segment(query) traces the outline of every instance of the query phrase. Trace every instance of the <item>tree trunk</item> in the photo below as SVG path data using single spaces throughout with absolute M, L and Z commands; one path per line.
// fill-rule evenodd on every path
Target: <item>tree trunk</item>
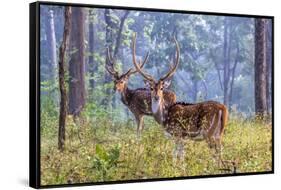
M 95 86 L 95 81 L 93 77 L 95 76 L 94 73 L 97 72 L 97 67 L 95 63 L 94 62 L 94 25 L 93 20 L 90 20 L 89 23 L 89 50 L 90 54 L 89 59 L 89 66 L 90 78 L 89 82 L 90 84 L 90 88 L 92 92 Z M 90 10 L 89 12 L 90 16 L 92 14 L 92 10 Z
M 266 27 L 266 91 L 267 109 L 267 114 L 271 114 L 272 105 L 271 86 L 272 67 L 272 25 L 271 20 L 267 20 Z
M 231 77 L 230 86 L 229 101 L 230 105 L 232 102 L 233 94 L 233 90 L 235 75 L 236 68 L 238 63 L 238 60 L 240 52 L 239 44 L 237 41 L 237 48 L 236 46 L 237 50 L 236 57 L 235 56 L 234 64 L 231 70 Z
M 72 22 L 71 26 L 70 45 L 70 52 L 71 52 L 69 64 L 69 113 L 75 116 L 79 116 L 79 115 L 83 108 L 85 104 L 85 98 L 86 94 L 85 89 L 85 71 L 84 48 L 84 21 L 85 23 L 83 8 L 73 7 L 72 10 L 72 16 L 71 20 Z
M 46 35 L 47 51 L 49 72 L 49 79 L 55 80 L 55 70 L 57 62 L 56 43 L 55 29 L 54 20 L 54 15 L 53 10 L 47 9 L 46 15 L 47 14 L 45 25 L 46 31 Z
M 229 101 L 228 98 L 229 98 L 228 93 L 228 84 L 229 74 L 228 76 L 229 70 L 228 71 L 229 61 L 229 57 L 228 59 L 229 53 L 229 39 L 228 41 L 229 33 L 229 29 L 228 25 L 227 18 L 225 18 L 224 23 L 224 37 L 223 54 L 223 58 L 224 62 L 223 69 L 223 87 L 224 101 L 223 101 L 226 106 L 228 106 Z
M 108 47 L 110 52 L 112 52 L 113 46 L 113 31 L 114 25 L 111 19 L 110 12 L 110 10 L 109 9 L 105 9 L 104 14 L 105 21 L 106 25 L 106 35 L 105 33 L 106 46 Z M 105 90 L 105 92 L 106 96 L 104 98 L 102 102 L 103 105 L 108 106 L 110 102 L 110 98 L 112 95 L 112 89 L 111 89 L 107 87 Z M 104 84 L 107 84 L 111 82 L 111 77 L 109 73 L 105 70 L 104 79 Z M 106 64 L 110 63 L 109 62 L 107 55 L 106 58 Z
M 61 45 L 59 49 L 59 64 L 58 62 L 59 68 L 59 79 L 60 99 L 60 109 L 59 122 L 58 141 L 58 146 L 59 150 L 63 150 L 64 149 L 65 135 L 65 123 L 67 111 L 67 96 L 65 82 L 65 77 L 64 79 L 65 71 L 64 65 L 65 61 L 65 55 L 67 43 L 68 43 L 71 24 L 70 20 L 71 14 L 71 8 L 66 6 L 65 11 L 65 20 L 63 36 L 63 40 Z
M 267 109 L 266 104 L 266 36 L 265 27 L 266 23 L 265 19 L 255 19 L 255 107 L 256 115 L 259 116 L 264 116 L 266 112 Z
M 129 11 L 125 11 L 124 15 L 123 16 L 120 20 L 119 26 L 117 25 L 111 20 L 110 11 L 109 9 L 105 9 L 104 15 L 106 24 L 106 45 L 109 49 L 110 52 L 113 52 L 113 60 L 114 59 L 116 59 L 116 57 L 120 48 L 121 42 L 122 32 L 124 25 L 125 21 L 129 14 Z M 109 99 L 112 95 L 112 89 L 107 88 L 105 93 L 107 94 L 107 97 L 105 97 L 102 103 L 104 104 L 102 105 L 108 105 L 110 104 Z M 108 72 L 105 72 L 105 73 L 104 81 L 106 85 L 112 81 L 111 77 Z M 113 35 L 114 37 L 113 31 L 117 31 L 116 34 L 115 44 L 114 44 L 114 40 Z M 115 102 L 114 98 L 112 101 L 113 103 L 113 107 L 115 107 L 114 102 Z M 106 64 L 108 64 L 108 59 L 106 55 Z M 113 43 L 115 46 L 113 51 Z
M 121 42 L 122 32 L 124 25 L 126 19 L 129 14 L 129 11 L 125 11 L 125 12 L 122 18 L 121 19 L 118 32 L 117 34 L 115 47 L 114 52 L 114 53 L 113 57 L 115 58 L 117 56 Z

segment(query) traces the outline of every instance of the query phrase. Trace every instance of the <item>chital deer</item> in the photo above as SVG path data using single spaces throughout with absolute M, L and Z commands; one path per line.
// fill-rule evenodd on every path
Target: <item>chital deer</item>
M 145 88 L 131 89 L 128 87 L 128 81 L 130 76 L 136 73 L 137 73 L 136 69 L 131 68 L 126 72 L 120 75 L 114 68 L 115 62 L 108 49 L 107 48 L 107 52 L 108 62 L 106 65 L 106 70 L 113 76 L 114 80 L 114 89 L 118 91 L 121 95 L 121 100 L 124 105 L 128 107 L 135 117 L 137 124 L 137 136 L 139 139 L 140 135 L 140 134 L 144 127 L 143 120 L 144 115 L 148 115 L 150 116 L 152 115 L 151 106 L 151 101 L 150 92 L 149 90 Z M 176 101 L 176 94 L 168 90 L 163 91 L 163 97 L 167 102 L 171 102 L 173 105 Z M 147 53 L 145 58 L 143 62 L 139 60 L 140 67 L 141 67 L 147 62 L 149 55 L 149 53 Z
M 187 138 L 194 140 L 205 140 L 208 144 L 210 148 L 214 148 L 216 152 L 216 156 L 219 156 L 219 164 L 222 163 L 221 154 L 221 143 L 224 130 L 226 125 L 228 113 L 226 106 L 214 101 L 208 101 L 200 103 L 190 104 L 179 102 L 169 106 L 165 103 L 167 102 L 163 97 L 163 90 L 168 87 L 170 83 L 170 79 L 175 72 L 179 63 L 180 49 L 176 39 L 174 37 L 174 41 L 176 45 L 176 57 L 175 62 L 166 75 L 161 78 L 157 81 L 150 75 L 142 70 L 136 60 L 135 51 L 136 47 L 136 34 L 133 39 L 133 62 L 137 71 L 140 73 L 147 82 L 150 88 L 152 112 L 156 121 L 164 127 L 165 131 L 169 133 L 174 139 L 176 144 L 174 152 L 174 159 L 180 158 L 182 160 L 184 157 L 184 139 Z

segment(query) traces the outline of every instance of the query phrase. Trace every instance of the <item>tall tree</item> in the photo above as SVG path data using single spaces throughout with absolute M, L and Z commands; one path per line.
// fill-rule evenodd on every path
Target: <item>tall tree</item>
M 71 52 L 69 64 L 69 114 L 76 116 L 78 116 L 82 110 L 85 104 L 85 98 L 86 94 L 85 89 L 85 74 L 84 43 L 84 34 L 85 28 L 84 30 L 85 23 L 84 12 L 83 8 L 79 7 L 73 7 L 72 10 L 71 22 L 72 22 L 71 26 L 70 43 L 70 52 Z
M 110 52 L 112 52 L 113 46 L 113 35 L 114 23 L 111 18 L 110 9 L 105 9 L 104 13 L 104 17 L 106 25 L 105 35 L 106 45 Z M 105 89 L 106 97 L 104 97 L 102 104 L 104 105 L 108 105 L 109 103 L 109 97 L 112 93 L 110 88 L 106 88 L 108 89 Z M 111 82 L 111 77 L 109 73 L 105 70 L 104 81 L 105 84 L 107 84 Z M 109 62 L 107 55 L 106 58 L 106 64 L 110 63 Z
M 237 57 L 239 56 L 239 42 L 236 41 L 237 54 L 232 67 L 231 66 L 231 50 L 234 49 L 233 44 L 233 40 L 235 27 L 235 23 L 232 19 L 228 17 L 224 17 L 223 24 L 223 44 L 222 59 L 223 63 L 222 67 L 219 66 L 217 62 L 216 63 L 216 68 L 218 71 L 220 83 L 223 91 L 223 103 L 228 106 L 229 106 L 232 94 L 233 82 L 234 84 L 235 71 L 238 61 Z M 221 79 L 220 73 L 220 69 L 223 73 L 223 75 Z
M 269 114 L 271 113 L 272 103 L 272 99 L 271 94 L 272 92 L 271 85 L 272 69 L 272 22 L 271 20 L 267 20 L 266 25 L 266 93 L 267 113 Z
M 95 41 L 94 43 L 95 38 L 94 27 L 94 10 L 90 9 L 89 12 L 89 52 L 90 54 L 88 62 L 89 67 L 90 79 L 90 87 L 92 91 L 95 85 L 94 74 L 96 71 L 97 73 L 97 66 L 94 62 L 94 47 Z
M 252 25 L 250 20 L 244 20 L 241 18 L 227 17 L 223 17 L 212 20 L 211 28 L 215 28 L 211 30 L 212 35 L 217 35 L 222 33 L 222 39 L 217 42 L 213 42 L 215 47 L 210 49 L 210 57 L 213 61 L 218 74 L 218 80 L 221 88 L 223 92 L 223 101 L 225 105 L 230 106 L 233 102 L 234 85 L 237 68 L 239 68 L 239 64 L 240 64 L 246 61 L 248 52 L 248 45 L 244 45 L 250 42 L 249 38 L 252 38 L 251 32 L 251 27 Z M 216 27 L 213 27 L 215 22 L 221 22 L 221 24 Z
M 179 78 L 185 86 L 184 98 L 189 101 L 197 102 L 199 99 L 199 91 L 201 96 L 203 91 L 205 91 L 206 87 L 204 80 L 206 74 L 209 67 L 207 61 L 203 61 L 207 52 L 208 33 L 204 26 L 206 24 L 203 20 L 203 15 L 181 15 L 175 14 L 163 15 L 151 14 L 152 20 L 158 20 L 152 26 L 145 31 L 151 31 L 150 37 L 152 42 L 150 43 L 154 46 L 152 49 L 154 56 L 150 58 L 150 65 L 148 62 L 147 65 L 153 68 L 156 64 L 157 75 L 161 75 L 162 72 L 168 69 L 164 63 L 165 63 L 174 58 L 174 47 L 171 42 L 172 37 L 175 36 L 179 43 L 181 48 L 181 56 L 180 63 L 177 74 L 172 78 L 171 89 L 177 90 L 176 78 Z M 188 78 L 180 76 L 180 72 L 186 72 Z M 200 96 L 201 101 L 206 97 Z M 196 23 L 196 27 L 191 27 L 195 23 Z
M 266 112 L 267 108 L 266 103 L 266 20 L 264 19 L 256 18 L 255 21 L 255 107 L 256 115 L 263 116 Z
M 64 26 L 63 39 L 61 45 L 59 49 L 59 64 L 58 62 L 59 68 L 59 79 L 60 99 L 60 106 L 59 123 L 58 142 L 58 147 L 61 151 L 62 150 L 64 149 L 65 135 L 65 123 L 67 111 L 67 95 L 65 83 L 65 65 L 64 67 L 65 61 L 66 47 L 69 40 L 69 36 L 71 24 L 70 20 L 71 14 L 71 8 L 66 6 L 64 16 L 65 14 L 65 22 Z
M 113 21 L 113 17 L 111 14 L 110 9 L 105 9 L 104 14 L 105 21 L 106 25 L 106 34 L 105 32 L 106 38 L 106 45 L 109 49 L 110 52 L 113 52 L 113 59 L 116 59 L 117 53 L 118 55 L 119 49 L 121 44 L 122 32 L 124 25 L 125 21 L 129 14 L 129 11 L 126 11 L 120 19 L 118 25 L 117 23 Z M 112 81 L 111 77 L 108 72 L 105 72 L 104 81 L 106 85 Z M 105 97 L 103 101 L 103 105 L 108 105 L 109 103 L 109 97 Z M 111 89 L 112 88 L 107 88 L 106 90 L 106 94 L 110 96 L 112 94 Z M 109 61 L 107 55 L 106 58 L 106 64 L 109 64 Z
M 56 43 L 55 29 L 54 20 L 54 13 L 52 9 L 48 8 L 46 11 L 46 20 L 45 24 L 47 49 L 48 60 L 49 76 L 50 76 L 49 79 L 54 79 L 55 75 L 55 70 L 57 62 Z
M 224 61 L 223 70 L 223 84 L 224 104 L 228 106 L 229 104 L 229 98 L 228 94 L 229 90 L 228 86 L 230 77 L 229 72 L 230 74 L 230 62 L 229 64 L 230 59 L 231 41 L 232 43 L 231 38 L 232 36 L 230 30 L 231 25 L 227 22 L 229 22 L 229 18 L 225 17 L 224 22 L 224 37 L 223 54 L 223 63 Z

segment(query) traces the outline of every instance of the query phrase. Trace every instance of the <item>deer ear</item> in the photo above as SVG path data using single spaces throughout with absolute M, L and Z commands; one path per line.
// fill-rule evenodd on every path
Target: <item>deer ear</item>
M 144 79 L 145 80 L 143 80 L 146 88 L 150 88 L 150 82 L 149 81 Z
M 163 87 L 166 88 L 168 88 L 170 86 L 171 82 L 171 80 L 166 80 L 168 81 L 164 81 Z

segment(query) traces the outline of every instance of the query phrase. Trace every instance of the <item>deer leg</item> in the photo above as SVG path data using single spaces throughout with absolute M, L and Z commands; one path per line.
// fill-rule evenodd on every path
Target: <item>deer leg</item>
M 218 152 L 219 154 L 219 149 L 216 144 L 215 141 L 215 139 L 211 136 L 212 137 L 207 137 L 206 140 L 210 150 L 213 158 L 218 165 L 219 167 L 219 159 L 218 154 L 219 156 Z
M 173 164 L 176 164 L 178 156 L 178 145 L 176 142 L 174 147 L 173 154 Z
M 218 115 L 218 120 L 216 128 L 214 132 L 214 140 L 216 152 L 218 160 L 218 165 L 220 168 L 222 164 L 223 167 L 225 167 L 224 160 L 223 162 L 222 155 L 222 148 L 221 137 L 223 126 L 221 125 L 223 125 L 222 121 L 221 117 L 222 119 L 222 112 L 223 111 L 219 110 Z
M 176 139 L 175 141 L 175 145 L 173 153 L 173 161 L 174 163 L 177 162 L 178 158 L 181 162 L 184 161 L 185 154 L 184 147 L 184 142 L 180 139 Z
M 138 115 L 140 116 L 134 116 L 136 117 L 137 125 L 137 139 L 140 140 L 141 134 L 141 132 L 143 128 L 143 115 Z
M 219 138 L 217 138 L 215 143 L 215 147 L 217 156 L 218 166 L 219 168 L 223 168 L 223 170 L 231 172 L 236 173 L 236 167 L 237 169 L 236 162 L 227 160 L 225 160 L 223 159 L 222 154 L 223 147 L 221 143 L 221 139 Z
M 143 120 L 144 116 L 142 114 L 140 117 L 139 129 L 141 133 L 142 132 L 144 128 L 144 121 Z
M 185 155 L 184 145 L 183 141 L 180 141 L 179 146 L 179 157 L 180 161 L 184 161 Z
M 221 167 L 221 163 L 224 167 L 223 159 L 222 161 L 222 156 L 221 154 L 222 148 L 220 139 L 215 139 L 215 152 L 218 165 L 219 169 Z
M 223 160 L 222 155 L 222 148 L 221 139 L 219 138 L 220 139 L 216 139 L 215 146 L 217 158 L 218 164 L 218 168 L 219 166 L 220 170 L 233 173 L 236 173 L 237 166 L 236 162 L 229 160 Z
M 217 112 L 219 113 L 215 113 L 212 117 L 212 118 L 211 122 L 208 125 L 209 128 L 206 135 L 206 139 L 210 149 L 211 149 L 213 156 L 218 165 L 218 167 L 220 167 L 221 159 L 221 150 L 220 135 L 218 135 L 221 127 L 221 112 Z
M 209 137 L 207 141 L 208 144 L 213 156 L 214 160 L 216 161 L 219 168 L 221 167 L 221 163 L 224 167 L 223 159 L 222 161 L 222 156 L 221 151 L 222 153 L 222 147 L 220 138 L 216 139 L 218 138 L 213 137 Z
M 226 162 L 222 159 L 222 150 L 223 146 L 222 148 L 221 137 L 221 126 L 222 124 L 220 119 L 219 119 L 217 125 L 215 132 L 214 130 L 213 139 L 214 145 L 216 158 L 217 162 L 219 168 L 228 168 L 230 167 L 226 166 Z M 221 113 L 220 111 L 219 114 L 220 117 L 219 118 L 221 118 Z

